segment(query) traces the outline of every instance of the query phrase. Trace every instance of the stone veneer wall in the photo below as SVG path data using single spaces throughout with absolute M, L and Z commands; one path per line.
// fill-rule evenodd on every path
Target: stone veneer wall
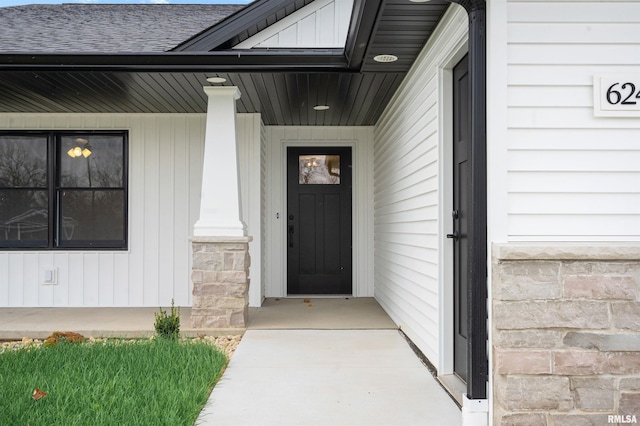
M 192 265 L 193 297 L 191 315 L 192 328 L 222 329 L 245 328 L 248 320 L 248 303 L 249 271 L 250 261 L 248 247 L 251 237 L 192 237 L 193 260 Z
M 583 245 L 559 243 L 555 245 L 496 244 L 493 248 L 493 318 L 492 325 L 494 425 L 606 425 L 621 419 L 632 421 L 633 417 L 608 417 L 612 415 L 635 416 L 640 423 L 640 245 L 604 244 Z

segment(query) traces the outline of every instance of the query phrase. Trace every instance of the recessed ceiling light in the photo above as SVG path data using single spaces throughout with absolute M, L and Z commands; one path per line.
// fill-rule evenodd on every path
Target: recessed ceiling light
M 221 77 L 209 77 L 211 78 L 207 78 L 207 81 L 211 83 L 222 83 L 226 82 L 226 79 Z
M 327 105 L 317 105 L 312 108 L 317 111 L 322 111 L 330 109 L 331 108 Z
M 388 54 L 382 54 L 374 57 L 374 61 L 382 63 L 387 63 L 394 62 L 398 60 L 398 57 L 394 55 Z
M 432 0 L 410 0 L 412 2 L 419 3 L 428 2 Z

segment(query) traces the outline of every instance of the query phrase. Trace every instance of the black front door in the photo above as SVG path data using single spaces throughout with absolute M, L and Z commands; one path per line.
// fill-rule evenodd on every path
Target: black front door
M 469 87 L 468 58 L 466 55 L 454 68 L 453 92 L 454 98 L 453 125 L 453 156 L 454 160 L 453 169 L 453 214 L 454 233 L 447 235 L 453 239 L 454 291 L 454 371 L 462 380 L 467 381 L 468 371 L 468 292 L 469 286 L 468 282 L 469 224 L 471 184 L 471 134 L 470 117 L 471 107 Z
M 352 294 L 351 199 L 352 180 L 351 175 L 351 148 L 323 147 L 290 147 L 287 151 L 287 289 L 288 295 L 303 294 Z

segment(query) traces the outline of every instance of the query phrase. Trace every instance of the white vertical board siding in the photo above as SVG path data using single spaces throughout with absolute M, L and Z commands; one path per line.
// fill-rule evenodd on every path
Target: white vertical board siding
M 249 243 L 250 267 L 249 306 L 260 307 L 263 297 L 261 272 L 262 221 L 260 208 L 262 171 L 261 158 L 261 123 L 260 114 L 238 114 L 236 120 L 241 200 L 241 208 L 242 220 L 247 227 L 247 233 L 254 239 Z
M 435 365 L 439 365 L 440 325 L 440 254 L 439 215 L 441 198 L 440 175 L 442 167 L 439 144 L 442 138 L 439 98 L 441 91 L 439 73 L 444 64 L 453 53 L 461 49 L 467 39 L 468 27 L 466 14 L 461 7 L 451 6 L 412 69 L 375 127 L 374 170 L 375 246 L 375 297 L 393 319 Z
M 267 176 L 269 164 L 266 159 L 268 154 L 267 149 L 267 134 L 265 125 L 260 120 L 260 196 L 261 228 L 260 232 L 261 238 L 261 252 L 262 258 L 260 274 L 261 278 L 260 287 L 260 296 L 261 294 L 260 307 L 265 296 L 266 264 L 271 261 L 269 251 L 267 248 L 267 224 L 268 220 L 267 213 Z
M 205 115 L 155 114 L 0 114 L 0 129 L 48 130 L 129 130 L 129 249 L 124 251 L 0 251 L 0 306 L 167 306 L 174 298 L 176 305 L 191 305 L 190 258 L 190 236 L 199 211 Z M 43 285 L 43 268 L 58 268 L 58 285 Z
M 265 257 L 265 296 L 270 297 L 282 297 L 286 295 L 286 248 L 285 244 L 286 224 L 286 166 L 285 159 L 287 146 L 352 146 L 353 194 L 353 261 L 354 280 L 353 285 L 353 295 L 357 297 L 373 297 L 373 127 L 328 127 L 265 126 L 265 219 Z
M 317 0 L 268 27 L 264 30 L 233 47 L 235 49 L 270 48 L 344 48 L 351 17 L 351 13 L 353 6 L 353 0 Z
M 640 1 L 512 1 L 507 6 L 507 58 L 508 64 L 507 109 L 507 152 L 508 164 L 507 239 L 512 241 L 640 241 L 640 120 L 636 118 L 595 118 L 593 112 L 593 76 L 597 73 L 640 73 Z

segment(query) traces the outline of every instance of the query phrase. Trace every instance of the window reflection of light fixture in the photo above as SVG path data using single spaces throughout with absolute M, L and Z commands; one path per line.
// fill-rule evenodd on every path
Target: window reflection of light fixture
M 70 149 L 67 153 L 71 158 L 76 158 L 82 156 L 87 159 L 92 153 L 92 147 L 88 140 L 83 138 L 78 137 L 75 141 L 76 145 Z
M 313 168 L 318 166 L 319 165 L 315 157 L 314 157 L 307 159 L 305 162 L 305 167 L 309 168 Z

